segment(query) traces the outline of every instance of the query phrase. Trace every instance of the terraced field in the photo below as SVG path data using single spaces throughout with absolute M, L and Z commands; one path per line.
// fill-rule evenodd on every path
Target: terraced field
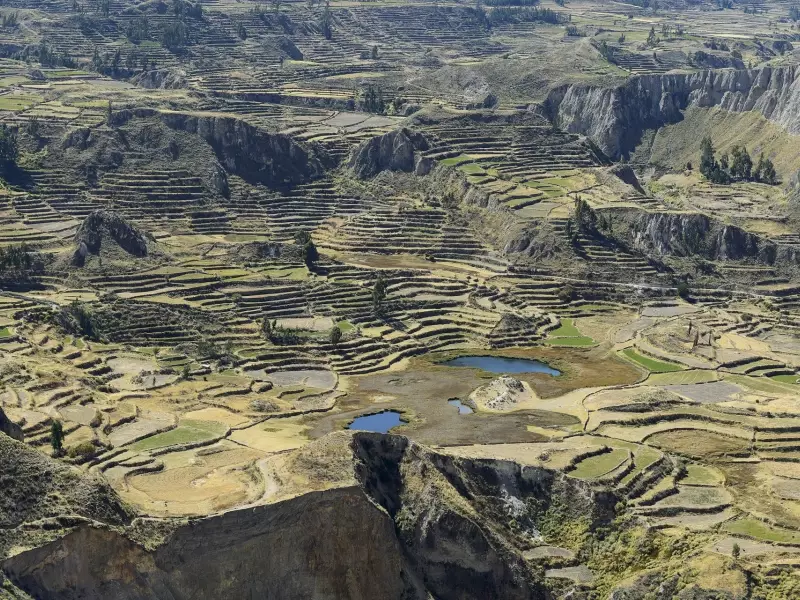
M 740 5 L 568 2 L 274 2 L 72 3 L 61 0 L 8 0 L 0 9 L 0 411 L 0 425 L 38 452 L 108 484 L 143 522 L 137 549 L 185 522 L 196 523 L 337 488 L 364 489 L 373 508 L 382 503 L 399 547 L 436 576 L 402 573 L 430 597 L 650 598 L 772 600 L 800 595 L 800 286 L 798 282 L 797 103 L 800 75 L 796 11 L 781 1 Z M 24 523 L 26 539 L 42 545 L 92 519 L 43 511 Z M 356 438 L 349 425 L 365 415 L 391 415 L 396 436 Z M 5 559 L 17 541 L 0 535 L 0 599 L 22 580 L 5 580 Z M 473 583 L 467 588 L 433 586 L 441 571 Z M 432 521 L 412 525 L 422 497 Z M 743 177 L 740 144 L 750 148 L 750 175 Z M 354 580 L 369 567 L 341 567 Z

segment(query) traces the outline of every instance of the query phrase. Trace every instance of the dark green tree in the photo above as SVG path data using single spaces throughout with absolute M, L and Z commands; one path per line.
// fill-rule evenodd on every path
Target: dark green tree
M 387 284 L 382 274 L 379 274 L 375 281 L 372 292 L 373 310 L 375 314 L 381 314 L 383 311 L 385 301 L 387 293 Z
M 777 174 L 773 162 L 768 158 L 764 160 L 763 168 L 761 172 L 762 182 L 772 185 L 776 185 L 778 183 Z
M 742 147 L 734 146 L 731 151 L 731 155 L 732 159 L 730 169 L 731 175 L 735 178 L 746 180 L 750 180 L 752 175 L 753 162 L 745 146 Z
M 328 6 L 326 6 L 323 11 L 321 16 L 320 23 L 320 30 L 325 38 L 325 39 L 330 40 L 332 37 L 333 30 L 332 27 L 333 21 L 330 10 Z
M 17 134 L 16 130 L 9 127 L 5 124 L 0 124 L 0 168 L 7 170 L 15 166 L 18 156 L 18 151 Z
M 331 345 L 336 346 L 338 345 L 342 338 L 342 332 L 338 325 L 334 324 L 329 333 L 329 338 Z
M 53 420 L 51 426 L 51 431 L 50 440 L 54 455 L 59 456 L 63 454 L 63 445 L 64 435 L 62 422 L 58 420 Z
M 714 153 L 713 143 L 710 137 L 706 135 L 701 142 L 701 148 L 700 171 L 702 175 L 708 178 L 710 174 L 717 165 Z
M 313 241 L 310 239 L 303 245 L 302 254 L 303 261 L 310 271 L 314 270 L 319 259 L 318 251 Z

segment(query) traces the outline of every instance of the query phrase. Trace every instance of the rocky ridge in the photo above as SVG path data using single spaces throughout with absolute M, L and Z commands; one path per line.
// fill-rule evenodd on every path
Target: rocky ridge
M 551 92 L 545 103 L 545 108 L 556 125 L 570 132 L 587 135 L 611 158 L 616 159 L 629 154 L 639 143 L 644 132 L 681 120 L 683 111 L 690 106 L 715 107 L 734 112 L 757 111 L 792 134 L 800 134 L 800 67 L 765 67 L 757 69 L 713 71 L 709 70 L 686 74 L 663 74 L 632 77 L 623 85 L 616 87 L 605 87 L 586 85 L 572 85 L 559 87 Z

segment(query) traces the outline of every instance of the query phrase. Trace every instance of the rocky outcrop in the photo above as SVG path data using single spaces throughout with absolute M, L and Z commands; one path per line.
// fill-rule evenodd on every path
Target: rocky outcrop
M 79 522 L 97 522 L 109 526 L 123 526 L 130 522 L 131 514 L 105 481 L 82 472 L 59 461 L 49 458 L 44 453 L 0 433 L 0 542 L 0 561 L 13 548 L 33 547 L 39 545 L 49 537 L 61 535 L 67 527 Z
M 609 168 L 609 172 L 624 183 L 630 186 L 639 193 L 642 194 L 646 193 L 644 189 L 641 185 L 636 174 L 629 164 L 620 164 Z
M 20 427 L 9 419 L 0 407 L 0 434 L 4 434 L 18 441 L 23 441 L 23 433 L 21 427 Z
M 778 259 L 795 262 L 796 256 L 786 248 L 781 248 L 771 241 L 732 225 L 725 224 L 702 213 L 654 212 L 630 208 L 609 208 L 596 211 L 599 232 L 618 241 L 629 248 L 654 258 L 696 256 L 715 261 L 748 260 L 766 264 L 775 264 Z
M 3 569 L 16 585 L 36 597 L 94 600 L 113 598 L 121 600 L 251 598 L 277 599 L 401 598 L 404 590 L 401 556 L 391 519 L 355 487 L 305 494 L 291 500 L 198 520 L 177 529 L 153 552 L 118 532 L 86 525 L 56 541 L 7 560 Z
M 72 258 L 72 265 L 77 266 L 83 266 L 89 254 L 99 255 L 104 248 L 104 244 L 110 243 L 130 255 L 137 257 L 147 256 L 148 252 L 147 242 L 144 235 L 135 227 L 119 215 L 113 212 L 100 209 L 94 211 L 87 216 L 77 230 L 75 236 L 77 247 Z
M 508 376 L 502 376 L 489 383 L 474 390 L 470 395 L 470 399 L 474 404 L 485 407 L 486 409 L 503 411 L 513 409 L 519 402 L 533 397 L 531 390 L 525 383 L 515 378 Z
M 742 60 L 728 55 L 716 54 L 699 50 L 690 55 L 691 64 L 698 68 L 719 69 L 727 68 L 744 69 L 744 64 Z
M 348 165 L 354 172 L 356 176 L 362 179 L 370 178 L 385 170 L 394 171 L 413 172 L 418 175 L 426 175 L 433 166 L 432 161 L 421 156 L 418 152 L 427 150 L 429 146 L 425 137 L 421 134 L 404 128 L 400 130 L 390 132 L 363 142 L 353 151 Z
M 72 599 L 169 600 L 232 598 L 298 599 L 379 598 L 413 600 L 434 597 L 444 600 L 530 599 L 547 597 L 541 572 L 522 558 L 523 550 L 542 539 L 542 528 L 551 528 L 557 536 L 562 522 L 579 523 L 586 528 L 610 523 L 616 498 L 555 471 L 498 460 L 465 459 L 432 451 L 400 436 L 360 433 L 353 435 L 343 467 L 349 466 L 352 474 L 324 489 L 286 496 L 283 500 L 186 522 L 148 519 L 123 529 L 84 524 L 57 539 L 6 558 L 1 567 L 11 583 L 35 597 Z M 302 449 L 304 462 L 311 455 Z
M 757 111 L 792 134 L 800 134 L 800 67 L 764 68 L 751 70 L 705 71 L 687 74 L 664 74 L 633 77 L 620 87 L 600 87 L 585 85 L 571 85 L 558 88 L 551 92 L 544 106 L 556 125 L 568 131 L 587 135 L 610 157 L 617 159 L 628 154 L 639 144 L 643 132 L 682 120 L 682 112 L 690 106 L 717 107 L 734 112 Z
M 235 118 L 198 116 L 184 113 L 166 113 L 161 113 L 162 120 L 168 127 L 201 136 L 214 150 L 218 159 L 228 172 L 238 175 L 248 182 L 279 188 L 309 181 L 323 176 L 326 169 L 333 166 L 332 160 L 322 148 L 301 143 L 287 135 L 267 132 Z
M 131 79 L 131 83 L 140 87 L 151 89 L 182 89 L 187 87 L 186 72 L 174 69 L 160 69 L 158 70 L 152 70 L 144 71 Z

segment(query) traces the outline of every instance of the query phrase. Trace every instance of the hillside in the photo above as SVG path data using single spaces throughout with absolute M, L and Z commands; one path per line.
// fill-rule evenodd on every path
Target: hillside
M 800 545 L 800 219 L 800 10 L 787 2 L 532 0 L 361 2 L 182 0 L 6 0 L 0 16 L 0 599 L 359 598 L 609 600 L 780 600 L 800 595 L 797 549 Z

